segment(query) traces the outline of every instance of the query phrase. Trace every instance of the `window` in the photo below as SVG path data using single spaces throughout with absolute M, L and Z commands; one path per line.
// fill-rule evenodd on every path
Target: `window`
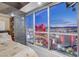
M 48 36 L 47 32 L 48 26 L 48 21 L 47 12 L 47 8 L 45 9 L 43 9 L 35 13 L 35 43 L 40 46 L 44 47 L 48 47 Z
M 76 44 L 77 40 L 77 5 L 73 6 L 75 7 L 71 7 L 67 8 L 66 5 L 66 3 L 60 3 L 60 4 L 53 6 L 50 7 L 50 35 L 51 45 L 51 49 L 54 49 L 59 51 L 63 53 L 66 53 L 72 55 L 77 56 L 77 42 Z
M 47 9 L 42 9 L 44 10 L 41 10 L 35 13 L 35 31 L 38 32 L 46 32 L 48 27 L 48 22 L 47 18 L 48 20 L 47 13 Z
M 26 16 L 25 18 L 26 20 L 25 19 L 26 23 L 26 27 L 29 28 L 33 29 L 33 14 Z
M 34 43 L 34 38 L 33 34 L 34 36 L 33 24 L 33 14 L 31 14 L 25 17 L 26 30 L 26 36 L 27 34 L 26 38 L 27 36 L 27 41 L 31 43 Z

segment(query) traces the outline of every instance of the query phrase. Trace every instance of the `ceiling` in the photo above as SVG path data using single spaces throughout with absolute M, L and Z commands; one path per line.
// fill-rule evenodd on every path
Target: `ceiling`
M 49 4 L 50 3 L 52 2 L 41 2 L 41 4 L 38 4 L 38 2 L 30 2 L 30 3 L 26 5 L 22 8 L 19 10 L 25 12 L 26 13 L 30 12 L 36 9 L 38 9 L 44 6 Z
M 0 2 L 0 13 L 5 14 L 11 14 L 12 12 L 16 14 L 22 14 L 27 13 L 35 9 L 40 8 L 40 7 L 48 4 L 48 2 L 42 2 L 41 6 L 40 4 L 39 6 L 38 2 Z M 53 3 L 54 5 L 55 3 L 55 2 Z M 49 3 L 50 3 L 50 2 L 49 1 Z M 57 3 L 58 2 L 56 2 L 56 3 Z M 69 4 L 70 4 L 70 3 L 69 2 Z
M 0 13 L 5 14 L 11 14 L 9 13 L 13 12 L 17 14 L 23 14 L 23 12 L 19 10 L 30 2 L 0 2 Z
M 19 9 L 28 4 L 30 2 L 2 2 L 13 7 L 17 9 Z
M 0 13 L 7 14 L 13 13 L 12 12 L 16 14 L 20 14 L 27 13 L 33 10 L 46 4 L 48 4 L 48 2 L 42 2 L 41 6 L 40 4 L 39 6 L 38 2 L 0 2 Z

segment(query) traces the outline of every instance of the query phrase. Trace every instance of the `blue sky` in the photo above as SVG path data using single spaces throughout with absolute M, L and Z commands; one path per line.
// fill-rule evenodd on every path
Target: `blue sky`
M 70 8 L 66 8 L 66 7 L 65 3 L 60 3 L 62 4 L 59 4 L 50 8 L 50 25 L 52 26 L 58 24 L 56 25 L 61 24 L 63 25 L 64 23 L 65 25 L 68 24 L 77 24 L 77 11 L 72 11 L 72 7 Z M 76 8 L 77 10 L 77 6 L 75 6 Z
M 64 25 L 69 24 L 77 24 L 77 11 L 72 11 L 72 8 L 66 8 L 66 7 L 65 3 L 61 3 L 61 4 L 56 5 L 50 8 L 50 26 L 56 25 L 60 25 L 59 24 L 61 25 L 66 24 Z M 41 24 L 45 24 L 47 27 L 47 9 L 42 9 L 44 10 L 41 10 L 35 13 L 36 18 L 34 19 L 36 19 L 35 24 L 37 25 Z M 30 20 L 27 21 L 27 26 L 30 27 L 34 26 L 33 25 L 32 21 L 33 23 L 33 18 L 32 20 L 33 16 L 31 15 L 30 15 L 25 18 Z M 77 6 L 75 6 L 76 8 L 77 10 Z
M 35 23 L 36 25 L 45 24 L 47 27 L 48 23 L 47 24 L 48 20 L 46 19 L 48 19 L 47 14 L 47 8 L 42 10 L 41 10 L 35 13 L 35 17 L 36 15 L 35 20 L 36 18 Z
M 33 14 L 26 16 L 25 19 L 26 24 L 27 28 L 33 28 Z

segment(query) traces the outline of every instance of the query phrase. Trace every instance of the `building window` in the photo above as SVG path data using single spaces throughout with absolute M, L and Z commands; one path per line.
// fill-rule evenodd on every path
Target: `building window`
M 48 25 L 48 21 L 47 18 L 48 20 L 47 13 L 47 8 L 42 10 L 41 10 L 35 13 L 35 31 L 38 32 L 47 32 L 47 31 L 48 27 L 47 29 Z
M 50 37 L 51 45 L 51 49 L 54 49 L 60 52 L 65 53 L 69 55 L 77 56 L 77 33 L 78 35 L 77 30 L 77 5 L 74 5 L 74 7 L 66 7 L 66 3 L 60 3 L 60 4 L 53 6 L 50 7 Z
M 46 9 L 43 9 L 35 13 L 35 43 L 40 46 L 44 47 L 48 47 L 48 36 L 47 32 L 48 28 L 48 20 L 47 13 L 48 15 L 47 11 L 47 7 Z
M 25 17 L 26 30 L 26 37 L 28 42 L 33 43 L 34 43 L 34 37 L 33 34 L 34 36 L 33 24 L 34 26 L 33 21 L 33 14 L 31 14 Z

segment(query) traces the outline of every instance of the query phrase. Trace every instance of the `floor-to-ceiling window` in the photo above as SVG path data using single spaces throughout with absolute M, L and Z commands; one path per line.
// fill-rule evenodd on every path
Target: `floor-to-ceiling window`
M 42 9 L 42 10 L 36 12 L 35 15 L 35 44 L 43 47 L 48 47 L 48 33 L 47 35 L 48 31 L 48 22 L 47 11 L 47 7 L 46 9 Z
M 34 28 L 33 24 L 34 26 L 33 21 L 33 14 L 29 14 L 31 15 L 27 15 L 25 18 L 26 31 L 26 38 L 27 42 L 32 43 L 34 43 L 34 30 L 33 26 Z
M 78 40 L 77 35 L 78 37 L 77 28 L 77 3 L 72 6 L 68 7 L 67 8 L 67 4 L 63 2 L 64 3 L 59 3 L 59 4 L 52 6 L 48 6 L 50 7 L 48 8 L 43 9 L 39 10 L 33 14 L 30 14 L 25 17 L 26 21 L 25 24 L 26 22 L 26 33 L 27 41 L 31 43 L 33 43 L 39 46 L 46 47 L 48 47 L 48 40 L 51 40 L 49 41 L 50 45 L 49 43 L 51 49 L 54 50 L 59 51 L 57 52 L 61 52 L 65 54 L 70 55 L 77 56 L 77 38 Z M 48 10 L 49 9 L 49 18 L 48 15 Z M 49 32 L 48 30 L 48 24 L 49 26 Z M 49 19 L 49 25 L 48 22 L 48 17 Z M 33 17 L 34 15 L 34 19 Z M 48 34 L 49 33 L 49 36 Z
M 67 8 L 66 3 L 60 3 L 60 4 L 53 6 L 50 7 L 50 17 L 49 15 L 50 19 L 50 35 L 51 45 L 51 49 L 53 49 L 66 54 L 71 55 L 77 56 L 77 33 L 78 35 L 77 30 L 77 4 L 76 4 L 72 7 L 68 7 Z

